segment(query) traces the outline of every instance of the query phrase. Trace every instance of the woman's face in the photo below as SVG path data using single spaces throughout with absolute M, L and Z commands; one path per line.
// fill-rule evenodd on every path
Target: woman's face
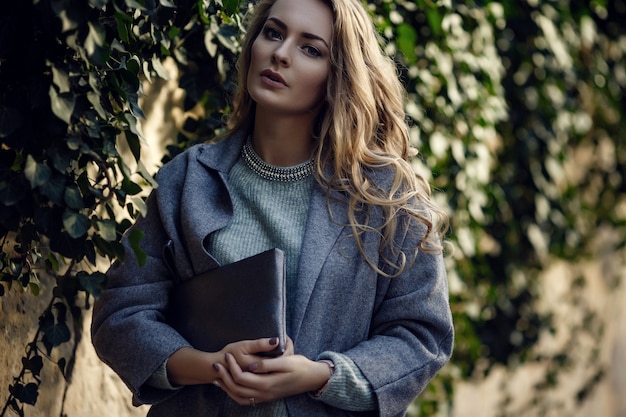
M 320 0 L 277 0 L 270 10 L 268 17 L 260 33 L 252 45 L 250 66 L 248 70 L 247 90 L 259 107 L 287 115 L 300 115 L 307 112 L 315 116 L 323 103 L 326 92 L 326 84 L 330 68 L 330 47 L 333 25 L 333 15 L 329 7 Z

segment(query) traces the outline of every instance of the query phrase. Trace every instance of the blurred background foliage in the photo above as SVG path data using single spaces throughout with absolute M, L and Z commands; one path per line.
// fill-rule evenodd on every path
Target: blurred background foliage
M 580 260 L 623 248 L 626 237 L 625 133 L 626 43 L 626 3 L 622 0 L 577 2 L 568 0 L 522 1 L 378 0 L 365 4 L 381 34 L 386 52 L 394 57 L 408 93 L 406 108 L 414 146 L 420 151 L 414 167 L 431 181 L 437 198 L 451 213 L 448 266 L 457 339 L 453 361 L 422 396 L 411 413 L 425 416 L 450 405 L 454 381 L 487 375 L 495 363 L 511 367 L 537 359 L 532 349 L 542 334 L 553 331 L 550 313 L 537 308 L 537 275 L 551 259 Z M 0 223 L 0 294 L 22 287 L 37 295 L 42 269 L 56 278 L 56 289 L 32 342 L 27 347 L 22 372 L 16 376 L 2 414 L 9 409 L 23 415 L 24 404 L 36 405 L 42 356 L 48 356 L 54 347 L 71 341 L 91 296 L 97 296 L 104 278 L 97 265 L 102 258 L 110 261 L 124 256 L 118 240 L 145 208 L 141 197 L 156 184 L 140 159 L 142 110 L 139 104 L 143 86 L 169 77 L 162 64 L 166 57 L 178 66 L 178 86 L 185 91 L 183 109 L 188 116 L 175 139 L 169 142 L 163 162 L 193 144 L 214 138 L 220 131 L 234 90 L 235 66 L 247 0 L 30 0 L 15 2 L 0 16 Z M 579 331 L 594 333 L 602 331 L 591 318 Z M 558 365 L 568 362 L 567 350 L 550 357 Z M 131 236 L 139 257 L 141 236 Z M 67 373 L 65 358 L 58 362 L 61 372 Z M 618 276 L 608 278 L 618 286 Z

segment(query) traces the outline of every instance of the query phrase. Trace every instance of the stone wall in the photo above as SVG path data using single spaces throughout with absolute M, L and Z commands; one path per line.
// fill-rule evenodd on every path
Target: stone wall
M 89 327 L 91 320 L 91 311 L 86 311 L 85 319 L 79 329 L 81 331 L 80 342 L 76 348 L 76 358 L 71 375 L 71 381 L 66 381 L 56 364 L 60 357 L 70 358 L 74 344 L 67 343 L 54 350 L 52 358 L 44 360 L 44 366 L 41 374 L 42 382 L 36 406 L 24 405 L 24 416 L 29 417 L 138 417 L 147 415 L 147 407 L 133 408 L 130 402 L 130 393 L 115 374 L 98 359 L 90 342 Z M 3 336 L 0 340 L 0 406 L 4 407 L 9 394 L 8 387 L 14 383 L 13 379 L 21 370 L 22 359 L 25 355 L 25 348 L 35 335 L 38 318 L 49 302 L 51 295 L 51 285 L 44 277 L 41 283 L 42 293 L 36 297 L 15 285 L 6 295 L 0 298 L 0 332 Z M 12 412 L 7 412 L 5 416 L 17 415 Z

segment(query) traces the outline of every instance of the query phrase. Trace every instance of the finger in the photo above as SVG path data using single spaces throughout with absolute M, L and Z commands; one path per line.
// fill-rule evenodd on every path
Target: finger
M 295 350 L 294 347 L 293 340 L 289 337 L 287 337 L 287 338 L 284 355 L 293 355 Z
M 234 383 L 243 387 L 250 388 L 256 383 L 258 383 L 258 378 L 253 374 L 249 372 L 244 372 L 240 365 L 237 362 L 232 354 L 226 353 L 225 356 L 225 361 L 231 378 Z
M 224 352 L 228 352 L 236 356 L 237 359 L 241 359 L 247 355 L 255 355 L 259 353 L 269 352 L 278 346 L 279 340 L 276 336 L 271 338 L 264 338 L 252 340 L 247 340 L 231 343 L 224 350 Z
M 279 341 L 279 337 L 274 337 L 270 338 L 265 338 L 254 340 L 252 348 L 251 353 L 259 353 L 270 352 L 278 346 Z
M 281 356 L 273 358 L 266 358 L 252 363 L 245 369 L 250 373 L 260 374 L 264 374 L 276 372 L 287 372 L 291 371 L 294 365 L 294 355 L 288 356 Z
M 250 405 L 250 399 L 255 398 L 255 405 L 263 401 L 260 396 L 260 394 L 257 390 L 242 385 L 236 382 L 232 375 L 226 367 L 218 364 L 214 364 L 214 367 L 218 372 L 220 376 L 220 388 L 237 403 L 244 406 Z M 238 366 L 235 364 L 231 364 L 235 368 Z

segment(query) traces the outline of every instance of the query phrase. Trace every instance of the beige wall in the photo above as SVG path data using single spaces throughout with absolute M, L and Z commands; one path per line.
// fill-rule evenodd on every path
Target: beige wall
M 558 370 L 558 387 L 535 390 L 535 385 L 545 380 L 547 371 L 555 364 L 547 360 L 527 363 L 512 371 L 499 367 L 485 380 L 460 383 L 455 388 L 453 417 L 496 417 L 506 410 L 511 416 L 528 417 L 626 417 L 626 291 L 624 253 L 613 252 L 598 259 L 572 264 L 553 262 L 541 276 L 542 306 L 554 312 L 555 334 L 543 334 L 536 351 L 547 357 L 558 349 L 564 349 L 573 356 L 573 361 L 567 368 Z M 577 395 L 596 374 L 599 368 L 604 370 L 604 377 L 592 387 L 584 401 L 580 403 L 576 400 Z M 586 285 L 580 289 L 580 299 L 572 299 L 570 295 L 576 279 L 582 276 Z M 595 313 L 595 321 L 585 322 L 589 312 Z

